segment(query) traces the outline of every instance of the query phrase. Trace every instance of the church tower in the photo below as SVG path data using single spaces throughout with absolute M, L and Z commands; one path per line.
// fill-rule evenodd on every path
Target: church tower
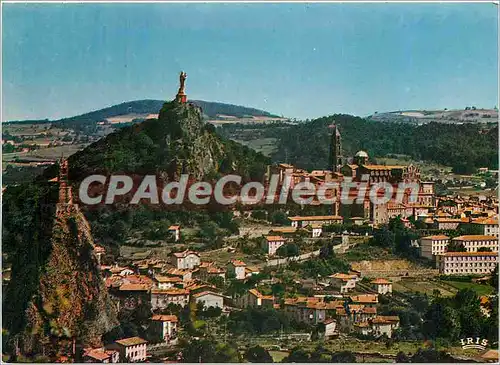
M 330 159 L 329 164 L 332 172 L 339 172 L 342 166 L 343 162 L 341 142 L 341 137 L 340 133 L 336 124 L 333 124 L 329 127 L 332 128 L 332 132 L 330 144 Z

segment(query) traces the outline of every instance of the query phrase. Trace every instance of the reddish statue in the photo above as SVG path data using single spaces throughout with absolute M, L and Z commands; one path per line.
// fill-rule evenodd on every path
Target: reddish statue
M 177 94 L 176 99 L 177 101 L 182 103 L 186 103 L 187 99 L 187 95 L 185 93 L 185 81 L 187 77 L 187 75 L 186 73 L 181 71 L 179 79 L 180 79 L 180 85 L 179 90 Z

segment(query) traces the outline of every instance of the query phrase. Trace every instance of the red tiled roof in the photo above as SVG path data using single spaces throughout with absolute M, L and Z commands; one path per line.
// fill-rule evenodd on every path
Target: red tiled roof
M 178 322 L 178 320 L 177 316 L 173 315 L 153 315 L 151 319 L 154 321 L 171 322 Z
M 175 295 L 188 295 L 189 293 L 189 291 L 185 289 L 152 289 L 151 292 L 152 294 L 156 294 Z
M 378 316 L 372 319 L 372 323 L 377 324 L 385 324 L 396 323 L 400 321 L 399 317 L 397 316 Z
M 434 236 L 430 236 L 422 237 L 421 239 L 438 240 L 442 240 L 449 239 L 449 237 L 444 235 L 432 235 Z
M 285 239 L 283 237 L 279 236 L 266 236 L 266 240 L 269 242 L 276 241 L 284 241 Z
M 132 338 L 127 338 L 114 341 L 117 343 L 124 346 L 131 346 L 143 344 L 147 343 L 147 341 L 139 337 L 130 337 Z
M 122 285 L 121 285 L 119 289 L 121 291 L 146 291 L 150 289 L 150 285 L 144 284 L 138 284 L 126 283 Z
M 340 279 L 345 281 L 350 280 L 356 279 L 359 277 L 356 275 L 340 273 L 336 273 L 329 276 L 331 278 Z
M 494 236 L 484 235 L 464 235 L 462 236 L 461 236 L 453 238 L 453 240 L 462 241 L 469 241 L 488 240 L 493 240 L 497 241 L 499 239 L 498 238 Z
M 91 349 L 87 350 L 84 354 L 84 356 L 93 358 L 94 359 L 101 361 L 108 359 L 110 356 L 110 354 L 106 353 L 106 351 L 101 348 L 94 348 L 96 349 Z
M 211 291 L 205 291 L 198 293 L 191 295 L 196 298 L 201 297 L 207 295 L 213 295 L 221 297 L 223 297 L 223 295 L 222 294 Z
M 176 276 L 155 276 L 155 280 L 159 282 L 160 283 L 169 283 L 182 282 L 182 279 Z
M 374 294 L 365 294 L 361 295 L 358 295 L 349 297 L 351 298 L 353 302 L 364 303 L 378 303 L 378 295 Z
M 183 258 L 191 254 L 198 256 L 200 255 L 198 253 L 194 251 L 186 250 L 187 251 L 173 253 L 174 256 L 179 258 Z
M 472 256 L 493 256 L 497 257 L 499 253 L 495 252 L 446 252 L 446 253 L 438 255 L 439 256 Z
M 308 221 L 335 220 L 343 220 L 343 216 L 336 216 L 333 215 L 329 216 L 299 216 L 289 217 L 288 219 L 292 221 Z
M 236 267 L 237 266 L 246 266 L 246 263 L 240 260 L 234 259 L 236 260 L 233 260 L 231 261 L 232 265 Z

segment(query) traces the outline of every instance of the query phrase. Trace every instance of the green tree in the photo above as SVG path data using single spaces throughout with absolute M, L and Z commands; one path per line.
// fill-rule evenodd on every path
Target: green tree
M 423 331 L 425 335 L 433 339 L 439 338 L 452 339 L 456 339 L 461 332 L 459 315 L 455 309 L 445 304 L 444 300 L 435 300 L 428 309 L 424 316 Z
M 220 276 L 213 276 L 208 279 L 208 282 L 216 287 L 221 289 L 225 287 L 225 279 Z
M 259 220 L 266 220 L 267 216 L 267 212 L 264 210 L 253 210 L 251 214 L 252 218 Z
M 297 362 L 300 363 L 305 363 L 309 362 L 310 358 L 310 357 L 309 353 L 302 348 L 300 347 L 296 347 L 292 348 L 288 356 L 284 358 L 283 358 L 282 362 L 285 363 Z
M 492 249 L 488 247 L 479 247 L 477 251 L 478 252 L 492 252 Z
M 376 230 L 374 234 L 373 241 L 376 245 L 383 247 L 388 248 L 392 250 L 395 248 L 395 234 L 391 231 L 387 225 L 383 225 L 380 229 Z
M 331 362 L 346 363 L 354 363 L 356 362 L 356 358 L 354 354 L 350 351 L 339 351 L 341 352 L 337 352 L 333 353 Z
M 216 351 L 213 362 L 220 363 L 236 363 L 241 362 L 241 356 L 239 352 L 236 344 L 228 343 L 219 343 L 216 347 Z
M 296 256 L 299 254 L 299 250 L 298 246 L 294 243 L 288 243 L 279 247 L 277 251 L 276 252 L 277 255 L 281 257 L 287 257 Z
M 206 339 L 201 340 L 197 340 L 183 341 L 180 345 L 182 356 L 183 362 L 193 363 L 206 362 L 211 362 L 209 363 L 217 362 L 216 358 L 216 345 L 213 341 Z
M 498 269 L 499 265 L 497 264 L 495 267 L 494 271 L 491 273 L 491 277 L 489 283 L 494 289 L 497 293 L 499 288 L 498 283 L 499 274 Z
M 408 363 L 410 362 L 410 358 L 404 353 L 405 352 L 399 351 L 396 356 L 396 363 Z
M 245 358 L 250 362 L 255 363 L 270 363 L 274 362 L 272 357 L 267 350 L 262 347 L 258 345 L 251 347 L 247 350 L 245 354 Z
M 456 361 L 455 359 L 444 351 L 439 351 L 433 348 L 429 349 L 420 349 L 411 357 L 411 363 L 447 363 L 447 362 L 451 363 Z
M 290 222 L 287 216 L 284 212 L 280 211 L 276 211 L 271 214 L 270 219 L 271 223 L 272 223 L 276 225 L 288 225 L 291 223 Z
M 466 252 L 466 249 L 463 243 L 458 241 L 452 240 L 447 246 L 447 252 Z

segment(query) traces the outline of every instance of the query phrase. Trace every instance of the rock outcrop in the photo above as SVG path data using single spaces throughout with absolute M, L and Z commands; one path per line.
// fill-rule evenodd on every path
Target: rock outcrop
M 32 230 L 31 240 L 21 236 L 15 248 L 11 248 L 12 262 L 12 276 L 4 297 L 4 326 L 8 331 L 8 343 L 14 360 L 19 356 L 44 355 L 46 360 L 54 361 L 63 356 L 74 358 L 78 356 L 77 348 L 101 345 L 101 336 L 118 324 L 114 307 L 109 299 L 94 251 L 94 244 L 89 225 L 77 205 L 73 204 L 71 190 L 66 184 L 65 177 L 60 175 L 57 184 L 33 187 L 39 194 L 34 202 L 34 210 L 24 213 L 27 218 L 34 217 L 28 229 Z M 15 239 L 16 221 L 12 219 L 17 212 L 7 209 L 9 218 L 5 224 L 11 239 Z
M 150 119 L 115 132 L 70 157 L 70 179 L 73 183 L 78 182 L 90 174 L 102 174 L 107 175 L 113 173 L 144 174 L 155 174 L 174 181 L 181 174 L 189 174 L 197 180 L 225 173 L 238 173 L 245 179 L 261 180 L 265 173 L 269 159 L 249 148 L 228 140 L 224 140 L 216 134 L 214 126 L 203 121 L 201 109 L 193 104 L 173 101 L 164 104 L 157 119 Z

